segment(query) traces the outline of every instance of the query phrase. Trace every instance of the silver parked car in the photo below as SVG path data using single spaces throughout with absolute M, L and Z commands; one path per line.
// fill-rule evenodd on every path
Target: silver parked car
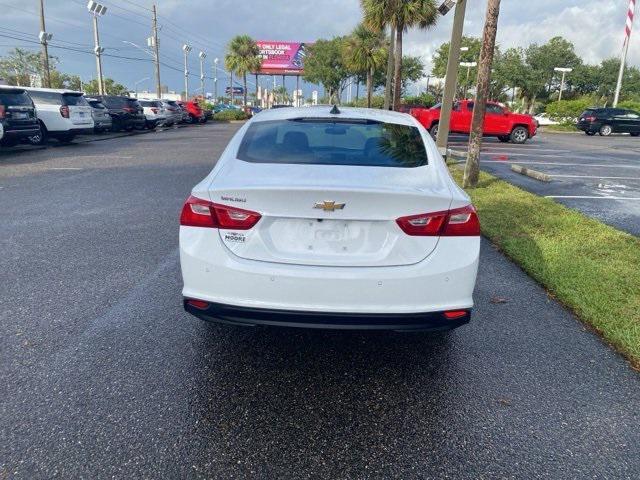
M 173 124 L 178 124 L 182 122 L 183 116 L 182 110 L 181 110 L 179 105 L 175 101 L 162 99 L 163 100 L 159 100 L 162 104 L 167 114 L 167 119 Z
M 112 119 L 105 105 L 101 103 L 98 99 L 87 97 L 86 99 L 91 107 L 92 109 L 92 115 L 94 122 L 94 132 L 98 133 L 111 130 L 112 128 Z
M 169 120 L 169 115 L 163 104 L 163 102 L 159 100 L 139 100 L 140 104 L 143 108 L 146 120 L 146 124 L 147 128 L 155 128 L 155 126 L 169 126 L 173 124 L 173 120 Z

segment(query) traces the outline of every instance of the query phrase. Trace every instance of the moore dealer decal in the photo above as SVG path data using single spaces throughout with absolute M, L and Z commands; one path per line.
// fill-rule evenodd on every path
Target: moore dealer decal
M 224 238 L 225 241 L 235 243 L 243 243 L 246 241 L 246 237 L 243 233 L 231 232 L 227 232 L 229 233 L 225 233 Z

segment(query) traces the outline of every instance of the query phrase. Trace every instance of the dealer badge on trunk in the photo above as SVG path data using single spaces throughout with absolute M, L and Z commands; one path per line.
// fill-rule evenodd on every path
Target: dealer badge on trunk
M 317 209 L 321 209 L 326 212 L 332 212 L 336 210 L 340 210 L 344 209 L 346 204 L 344 203 L 337 203 L 334 201 L 325 201 L 323 202 L 319 202 L 315 203 L 314 208 Z

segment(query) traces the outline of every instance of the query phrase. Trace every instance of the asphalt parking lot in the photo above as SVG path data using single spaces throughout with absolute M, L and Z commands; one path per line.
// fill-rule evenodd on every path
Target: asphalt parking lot
M 616 135 L 609 137 L 595 136 L 591 137 L 578 133 L 542 133 L 523 145 L 504 144 L 493 138 L 485 138 L 481 161 L 483 170 L 498 176 L 520 187 L 542 196 L 547 196 L 567 206 L 578 210 L 603 222 L 640 237 L 640 139 L 624 135 Z M 552 176 L 552 181 L 546 183 L 512 172 L 509 166 L 514 163 Z M 463 136 L 452 136 L 450 147 L 457 150 L 467 149 L 468 138 Z
M 182 312 L 177 244 L 178 214 L 192 186 L 208 172 L 238 125 L 210 124 L 189 128 L 2 156 L 0 160 L 0 249 L 0 385 L 0 479 L 94 478 L 640 478 L 640 375 L 485 240 L 482 246 L 481 263 L 475 298 L 478 305 L 471 324 L 446 335 L 330 332 L 271 329 L 246 329 L 206 324 Z

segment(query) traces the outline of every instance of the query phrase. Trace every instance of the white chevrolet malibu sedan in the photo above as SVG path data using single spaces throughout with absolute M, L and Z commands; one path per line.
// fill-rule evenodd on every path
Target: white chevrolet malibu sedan
M 205 320 L 248 326 L 263 325 L 339 329 L 448 330 L 469 322 L 479 259 L 480 228 L 476 212 L 465 192 L 454 183 L 428 132 L 410 115 L 371 109 L 314 107 L 270 110 L 257 115 L 237 132 L 210 174 L 194 187 L 183 207 L 180 220 L 180 253 L 185 311 Z

